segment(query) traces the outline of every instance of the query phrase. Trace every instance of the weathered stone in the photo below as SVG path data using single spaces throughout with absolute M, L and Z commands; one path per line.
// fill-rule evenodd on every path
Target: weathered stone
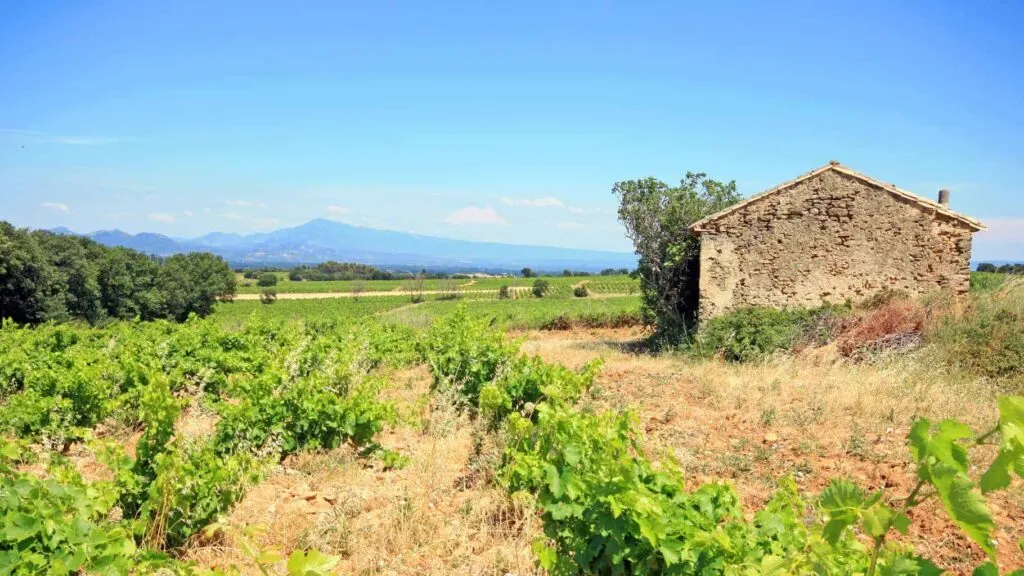
M 969 290 L 971 238 L 980 225 L 913 200 L 871 180 L 840 169 L 825 169 L 774 192 L 771 203 L 756 199 L 713 218 L 713 227 L 697 227 L 701 242 L 700 315 L 703 319 L 743 306 L 809 307 L 865 298 L 883 289 L 896 289 L 915 296 L 944 289 L 961 295 Z

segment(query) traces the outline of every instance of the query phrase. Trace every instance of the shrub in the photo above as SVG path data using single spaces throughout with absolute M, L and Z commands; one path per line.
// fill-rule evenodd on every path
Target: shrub
M 277 295 L 276 290 L 269 288 L 261 291 L 260 296 L 260 303 L 269 305 L 276 303 Z
M 811 314 L 809 310 L 781 310 L 755 307 L 741 309 L 713 318 L 702 325 L 697 334 L 694 344 L 695 349 L 703 354 L 722 354 L 727 361 L 745 362 L 759 359 L 778 351 L 790 350 L 800 341 Z
M 300 270 L 294 269 L 289 272 L 288 277 L 290 281 L 303 281 L 303 276 Z
M 260 275 L 257 281 L 257 286 L 262 287 L 266 287 L 275 286 L 278 282 L 278 278 L 276 274 L 269 272 Z
M 944 363 L 990 377 L 1001 378 L 1019 378 L 1024 376 L 1024 321 L 1024 282 L 1010 282 L 1000 289 L 974 295 L 966 310 L 953 310 L 940 314 L 933 314 L 925 331 L 926 341 L 935 347 L 935 351 Z
M 576 297 L 583 298 L 589 296 L 589 291 L 585 285 L 574 287 L 573 291 L 573 295 Z
M 500 368 L 511 360 L 515 353 L 515 346 L 507 342 L 501 332 L 490 328 L 486 321 L 472 320 L 463 305 L 455 313 L 434 323 L 421 343 L 422 355 L 433 373 L 433 389 L 448 390 L 455 389 L 468 407 L 476 409 L 481 388 L 495 378 Z
M 498 295 L 498 299 L 507 299 L 511 298 L 511 291 L 508 285 L 503 285 L 499 288 Z
M 533 282 L 532 291 L 533 295 L 538 298 L 544 297 L 550 290 L 550 285 L 548 281 L 544 279 L 538 279 Z

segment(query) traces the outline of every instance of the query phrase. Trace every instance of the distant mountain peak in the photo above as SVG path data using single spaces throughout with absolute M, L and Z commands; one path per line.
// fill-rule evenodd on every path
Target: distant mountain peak
M 161 256 L 193 251 L 208 251 L 220 255 L 235 265 L 267 265 L 310 264 L 331 260 L 363 263 L 381 267 L 427 267 L 438 269 L 517 271 L 525 266 L 540 270 L 560 271 L 566 268 L 577 270 L 596 270 L 612 267 L 633 267 L 637 261 L 632 254 L 626 253 L 466 241 L 364 227 L 322 218 L 317 218 L 295 227 L 245 235 L 233 233 L 213 232 L 194 239 L 174 239 L 161 234 L 145 232 L 133 235 L 118 230 L 94 232 L 88 236 L 103 244 L 122 246 Z

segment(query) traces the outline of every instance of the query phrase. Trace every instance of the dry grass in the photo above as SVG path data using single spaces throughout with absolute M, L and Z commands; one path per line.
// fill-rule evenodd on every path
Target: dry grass
M 424 402 L 430 381 L 425 369 L 398 372 L 387 395 L 398 403 L 402 424 L 383 435 L 382 444 L 409 457 L 411 463 L 401 470 L 382 470 L 379 463 L 359 459 L 347 451 L 300 455 L 289 460 L 246 496 L 234 509 L 227 520 L 230 526 L 262 525 L 268 528 L 254 538 L 256 544 L 288 553 L 296 549 L 315 548 L 341 557 L 339 574 L 512 574 L 523 575 L 536 573 L 530 544 L 540 531 L 535 513 L 525 504 L 510 501 L 499 488 L 490 487 L 470 473 L 476 459 L 472 424 L 443 402 Z M 229 536 L 225 541 L 190 550 L 188 557 L 205 566 L 249 566 L 245 573 L 256 573 Z
M 904 440 L 914 415 L 936 419 L 956 417 L 978 428 L 989 428 L 996 418 L 995 392 L 985 380 L 954 373 L 909 354 L 870 364 L 843 361 L 834 348 L 818 349 L 804 356 L 776 358 L 764 363 L 742 364 L 637 355 L 624 352 L 639 333 L 624 330 L 529 334 L 523 350 L 575 367 L 598 355 L 605 357 L 605 368 L 597 380 L 591 401 L 600 407 L 633 408 L 646 432 L 651 455 L 666 454 L 678 460 L 695 485 L 713 478 L 728 478 L 735 484 L 749 512 L 764 504 L 782 476 L 793 476 L 804 491 L 817 494 L 832 477 L 849 477 L 871 490 L 884 489 L 889 497 L 905 496 L 916 481 Z M 966 574 L 984 560 L 984 554 L 966 539 L 932 503 L 916 510 L 910 541 L 918 551 L 934 558 L 956 572 Z M 999 526 L 999 559 L 1004 568 L 1024 566 L 1024 556 L 1015 544 L 1024 536 L 1024 486 L 1018 481 L 1014 488 L 989 498 Z M 980 454 L 981 461 L 993 455 Z

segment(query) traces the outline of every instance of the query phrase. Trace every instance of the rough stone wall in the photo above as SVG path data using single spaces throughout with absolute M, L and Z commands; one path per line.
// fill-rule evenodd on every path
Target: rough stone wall
M 917 296 L 942 289 L 965 294 L 969 289 L 972 230 L 961 222 L 894 195 L 854 177 L 828 170 L 709 223 L 701 234 L 700 267 L 700 318 L 709 318 L 734 308 L 749 306 L 788 307 L 815 307 L 827 302 L 860 301 L 888 287 Z

